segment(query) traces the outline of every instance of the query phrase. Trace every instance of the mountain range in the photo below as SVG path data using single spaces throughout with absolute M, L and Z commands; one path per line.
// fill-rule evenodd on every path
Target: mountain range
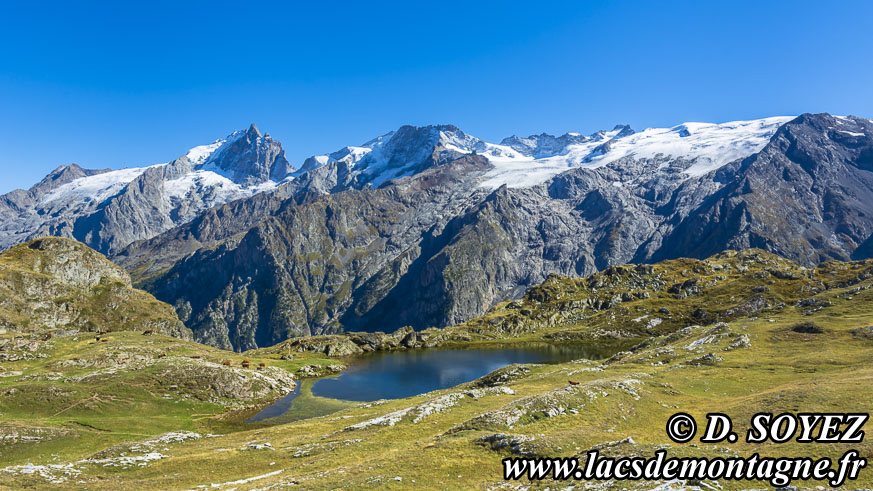
M 363 144 L 308 158 L 295 169 L 280 144 L 254 126 L 190 151 L 172 162 L 123 170 L 87 170 L 75 165 L 60 167 L 32 188 L 0 196 L 0 249 L 48 234 L 78 239 L 129 271 L 137 285 L 173 306 L 196 340 L 226 349 L 241 350 L 273 345 L 291 337 L 350 331 L 390 331 L 407 325 L 420 329 L 458 324 L 482 313 L 499 301 L 517 297 L 552 273 L 579 277 L 622 263 L 646 263 L 680 257 L 703 258 L 724 250 L 758 247 L 808 266 L 830 259 L 850 260 L 873 257 L 873 121 L 864 118 L 808 114 L 720 124 L 692 123 L 637 132 L 624 125 L 589 135 L 575 133 L 506 138 L 496 145 L 467 134 L 455 126 L 405 126 Z

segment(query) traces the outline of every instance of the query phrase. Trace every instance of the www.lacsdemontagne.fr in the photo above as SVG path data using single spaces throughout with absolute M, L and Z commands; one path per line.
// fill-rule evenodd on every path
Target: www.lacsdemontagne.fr
M 531 480 L 639 480 L 750 480 L 765 481 L 776 487 L 783 487 L 796 480 L 827 480 L 834 488 L 849 480 L 857 479 L 859 471 L 866 466 L 867 460 L 860 457 L 856 449 L 847 450 L 835 463 L 830 458 L 790 457 L 761 457 L 757 452 L 749 457 L 710 458 L 700 457 L 667 457 L 665 450 L 657 450 L 652 457 L 629 456 L 616 458 L 600 456 L 597 450 L 587 451 L 585 465 L 582 469 L 577 458 L 507 458 L 503 460 L 504 480 L 516 480 L 526 477 Z M 865 433 L 861 429 L 870 417 L 869 413 L 783 413 L 777 416 L 770 413 L 758 413 L 753 416 L 745 439 L 747 443 L 760 444 L 767 442 L 784 443 L 793 439 L 800 443 L 862 443 Z M 739 437 L 733 430 L 733 423 L 728 415 L 709 412 L 704 436 L 699 440 L 703 443 L 736 442 Z M 691 441 L 697 433 L 697 423 L 688 413 L 676 413 L 667 420 L 666 429 L 668 437 L 675 443 L 686 443 Z
M 503 460 L 504 478 L 516 480 L 526 477 L 531 480 L 553 479 L 558 480 L 672 480 L 676 479 L 685 480 L 756 480 L 767 481 L 772 485 L 778 487 L 786 486 L 794 480 L 821 480 L 828 479 L 831 486 L 840 486 L 848 479 L 856 479 L 859 471 L 866 463 L 855 450 L 847 451 L 838 461 L 837 469 L 832 469 L 833 463 L 829 458 L 814 459 L 808 458 L 775 458 L 761 457 L 757 454 L 744 458 L 739 457 L 723 458 L 667 458 L 665 450 L 658 450 L 652 458 L 635 457 L 601 458 L 596 450 L 587 452 L 587 462 L 583 470 L 575 458 L 507 458 Z

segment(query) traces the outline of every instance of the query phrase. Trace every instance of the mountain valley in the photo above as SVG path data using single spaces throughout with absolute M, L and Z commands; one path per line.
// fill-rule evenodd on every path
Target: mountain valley
M 727 126 L 764 128 L 753 132 L 686 124 L 665 136 L 639 137 L 637 143 L 650 154 L 635 155 L 620 142 L 651 132 L 632 133 L 627 127 L 582 138 L 542 163 L 519 153 L 525 160 L 508 164 L 498 161 L 497 150 L 517 152 L 510 146 L 490 146 L 447 126 L 396 132 L 379 150 L 382 157 L 353 161 L 351 149 L 342 160 L 334 156 L 273 191 L 211 209 L 189 223 L 125 248 L 112 259 L 132 272 L 138 284 L 175 307 L 196 338 L 218 347 L 240 350 L 268 346 L 294 336 L 365 330 L 391 331 L 410 324 L 416 330 L 454 325 L 483 313 L 498 302 L 515 298 L 553 273 L 581 277 L 623 262 L 646 263 L 681 257 L 704 258 L 724 250 L 758 247 L 810 266 L 827 259 L 847 260 L 869 258 L 873 221 L 873 172 L 869 165 L 873 131 L 870 120 L 806 114 L 780 126 L 779 118 Z M 756 153 L 728 162 L 714 162 L 701 148 L 707 141 L 720 153 L 726 144 L 711 144 L 732 131 L 744 136 L 731 147 Z M 542 164 L 545 169 L 540 181 L 490 187 L 496 176 L 537 175 Z M 396 176 L 395 166 L 412 175 L 385 181 L 374 189 L 368 173 L 375 167 Z M 596 141 L 621 155 L 614 160 L 592 147 Z M 553 152 L 558 145 L 541 135 L 539 146 Z M 550 174 L 556 158 L 564 162 L 564 173 Z M 693 130 L 703 133 L 693 145 L 683 146 Z M 516 142 L 509 142 L 531 154 L 542 151 L 528 139 L 529 151 Z M 401 135 L 416 146 L 388 145 Z M 593 163 L 572 164 L 583 152 Z M 425 139 L 430 153 L 415 153 Z M 687 153 L 676 156 L 658 151 L 672 149 Z M 209 288 L 191 288 L 205 278 Z M 648 140 L 665 139 L 657 145 Z
M 646 265 L 619 265 L 581 279 L 553 275 L 518 299 L 500 303 L 482 316 L 450 328 L 388 333 L 351 333 L 301 338 L 238 354 L 139 329 L 110 331 L 111 317 L 93 333 L 59 324 L 0 333 L 0 352 L 4 357 L 0 379 L 0 484 L 11 487 L 173 487 L 252 488 L 300 486 L 310 489 L 419 486 L 477 488 L 502 486 L 500 458 L 511 456 L 569 456 L 584 460 L 585 450 L 595 448 L 605 455 L 651 455 L 657 448 L 698 458 L 759 452 L 755 445 L 674 445 L 663 435 L 663 421 L 676 411 L 688 411 L 700 420 L 707 411 L 729 411 L 741 430 L 753 412 L 861 410 L 871 403 L 865 382 L 870 376 L 873 261 L 829 262 L 807 268 L 763 250 L 728 251 L 705 260 L 681 259 Z M 619 343 L 621 351 L 605 359 L 508 366 L 469 383 L 408 398 L 361 403 L 325 399 L 311 394 L 311 379 L 340 371 L 367 352 L 523 346 L 548 342 L 560 346 L 589 343 Z M 60 248 L 99 258 L 96 253 L 65 239 L 45 239 L 2 253 L 0 263 L 26 271 L 35 263 L 31 255 Z M 288 411 L 307 416 L 243 423 L 252 413 L 299 384 L 303 387 Z M 43 275 L 60 282 L 65 271 L 44 254 L 38 262 Z M 768 447 L 767 453 L 792 454 L 808 451 L 791 442 Z M 836 457 L 851 445 L 865 453 L 873 450 L 866 444 L 833 444 L 825 454 Z M 546 480 L 517 483 L 529 489 L 546 489 L 562 483 Z M 740 483 L 703 480 L 700 485 L 736 489 Z M 648 489 L 666 483 L 639 481 L 629 488 Z M 424 451 L 430 464 L 401 456 Z

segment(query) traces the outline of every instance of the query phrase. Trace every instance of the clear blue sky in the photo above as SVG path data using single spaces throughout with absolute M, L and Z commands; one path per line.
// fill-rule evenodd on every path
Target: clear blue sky
M 182 154 L 189 147 L 211 141 L 254 122 L 283 143 L 292 162 L 366 140 L 404 124 L 454 123 L 471 134 L 493 141 L 512 134 L 589 132 L 626 122 L 637 128 L 674 125 L 684 121 L 723 121 L 819 111 L 873 117 L 873 2 L 751 1 L 705 2 L 468 2 L 323 2 L 141 2 L 8 2 L 4 3 L 0 24 L 0 192 L 31 185 L 58 165 L 73 162 L 93 169 L 165 162 Z

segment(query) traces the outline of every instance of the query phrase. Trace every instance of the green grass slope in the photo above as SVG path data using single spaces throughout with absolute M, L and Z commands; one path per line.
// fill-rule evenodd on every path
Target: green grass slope
M 202 422 L 163 426 L 169 433 L 160 436 L 136 434 L 131 430 L 111 446 L 86 434 L 78 451 L 62 454 L 48 442 L 17 443 L 33 449 L 27 457 L 17 451 L 0 468 L 0 483 L 13 488 L 27 486 L 102 489 L 174 488 L 256 489 L 294 487 L 305 489 L 562 489 L 570 483 L 501 481 L 501 458 L 517 455 L 584 458 L 586 450 L 597 447 L 605 455 L 652 455 L 658 449 L 667 449 L 670 456 L 822 456 L 839 457 L 851 445 L 835 444 L 674 444 L 663 430 L 669 416 L 684 410 L 702 422 L 707 412 L 727 412 L 743 435 L 754 412 L 868 412 L 873 400 L 867 387 L 873 375 L 873 277 L 872 262 L 828 263 L 808 270 L 758 250 L 721 254 L 705 261 L 677 260 L 650 266 L 621 266 L 581 280 L 553 277 L 518 301 L 503 303 L 484 316 L 454 328 L 416 333 L 385 348 L 394 350 L 417 343 L 468 345 L 537 341 L 568 342 L 643 338 L 641 343 L 606 360 L 509 367 L 465 385 L 405 399 L 337 405 L 338 412 L 290 423 L 224 431 Z M 270 363 L 302 363 L 334 342 L 357 344 L 354 335 L 304 343 L 282 348 L 233 356 L 261 356 Z M 96 418 L 97 411 L 76 407 L 54 417 L 67 404 L 59 404 L 44 417 Z M 725 489 L 769 488 L 767 482 L 703 482 L 701 486 Z M 605 482 L 599 488 L 653 489 L 658 482 Z M 873 486 L 873 474 L 866 468 L 848 488 Z M 864 456 L 873 455 L 873 441 L 852 445 Z M 11 404 L 0 406 L 4 417 L 17 411 Z M 828 484 L 795 482 L 799 488 Z M 48 366 L 33 371 L 45 375 Z M 51 428 L 71 428 L 55 422 Z M 331 363 L 320 354 L 320 363 Z

